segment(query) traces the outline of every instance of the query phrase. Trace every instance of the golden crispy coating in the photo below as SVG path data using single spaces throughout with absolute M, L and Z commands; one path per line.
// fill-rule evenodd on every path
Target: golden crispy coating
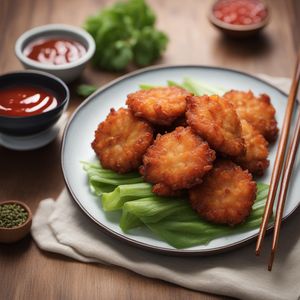
M 182 116 L 178 118 L 173 122 L 171 126 L 175 129 L 175 128 L 180 126 L 185 127 L 187 127 L 188 126 L 186 117 L 185 116 L 184 114 L 183 116 Z
M 173 132 L 162 135 L 158 135 L 153 145 L 149 147 L 143 158 L 143 165 L 140 169 L 141 173 L 144 177 L 145 181 L 155 184 L 152 191 L 160 195 L 172 195 L 171 191 L 176 191 L 182 189 L 189 188 L 201 182 L 202 177 L 212 168 L 212 163 L 215 158 L 215 152 L 209 148 L 208 144 L 201 139 L 198 135 L 194 134 L 190 127 L 177 127 Z
M 179 87 L 174 86 L 172 87 L 159 87 L 146 90 L 141 90 L 134 93 L 128 95 L 126 103 L 130 109 L 134 112 L 135 116 L 142 117 L 155 124 L 162 125 L 170 125 L 175 119 L 184 114 L 186 107 L 186 97 L 192 95 L 189 92 Z
M 230 161 L 222 160 L 217 162 L 211 172 L 205 176 L 202 184 L 196 186 L 189 191 L 189 200 L 191 205 L 203 219 L 220 224 L 227 224 L 233 226 L 242 223 L 250 214 L 256 195 L 256 184 L 252 179 L 251 174 L 247 171 L 243 171 L 241 168 Z
M 212 96 L 197 96 L 187 97 L 187 111 L 186 113 L 187 121 L 194 131 L 206 140 L 213 149 L 227 155 L 236 156 L 243 154 L 245 150 L 244 146 L 244 142 L 241 136 L 242 132 L 241 128 L 241 124 L 237 114 L 233 106 L 228 101 L 218 96 L 214 95 Z
M 158 183 L 153 185 L 152 192 L 160 196 L 178 197 L 183 195 L 184 193 L 184 191 L 182 190 L 172 190 L 172 188 L 163 183 Z
M 182 116 L 173 121 L 171 125 L 167 126 L 159 125 L 153 125 L 154 134 L 163 134 L 174 131 L 177 127 L 187 127 L 188 125 L 186 120 L 185 115 Z
M 275 118 L 275 109 L 271 103 L 269 96 L 265 94 L 261 94 L 259 97 L 255 97 L 252 91 L 245 92 L 233 90 L 225 93 L 224 97 L 232 103 L 235 107 L 240 118 L 246 120 L 257 130 L 270 142 L 275 140 L 278 133 L 277 122 Z
M 121 108 L 117 111 L 112 109 L 104 122 L 100 123 L 95 133 L 95 138 L 92 143 L 92 147 L 96 153 L 103 167 L 121 173 L 126 173 L 138 168 L 142 162 L 142 158 L 147 149 L 153 143 L 153 132 L 151 126 L 146 122 L 135 117 L 130 110 Z
M 245 154 L 235 158 L 235 162 L 239 164 L 242 168 L 247 169 L 253 174 L 259 175 L 263 175 L 265 169 L 269 166 L 269 162 L 267 158 L 268 156 L 268 143 L 264 137 L 249 123 L 245 120 L 241 120 L 242 128 L 242 136 L 244 139 L 246 147 L 246 152 Z

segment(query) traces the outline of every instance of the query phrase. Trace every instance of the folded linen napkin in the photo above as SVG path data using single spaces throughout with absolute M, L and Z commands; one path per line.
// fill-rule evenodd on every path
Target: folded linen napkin
M 270 251 L 264 251 L 260 257 L 256 257 L 254 253 L 255 243 L 227 253 L 205 257 L 172 257 L 154 253 L 133 247 L 110 237 L 100 231 L 98 226 L 91 221 L 78 207 L 65 188 L 56 201 L 49 199 L 41 201 L 33 220 L 32 235 L 37 244 L 41 249 L 62 254 L 83 262 L 92 262 L 116 265 L 123 267 L 145 276 L 164 280 L 190 289 L 231 296 L 243 299 L 299 299 L 300 295 L 300 236 L 295 229 L 300 228 L 300 210 L 293 214 L 283 226 L 281 236 L 280 244 L 272 274 L 266 270 L 266 265 Z M 283 78 L 275 78 L 261 75 L 262 78 L 287 91 L 290 84 L 290 80 Z M 268 250 L 271 246 L 271 236 L 267 236 L 264 246 Z

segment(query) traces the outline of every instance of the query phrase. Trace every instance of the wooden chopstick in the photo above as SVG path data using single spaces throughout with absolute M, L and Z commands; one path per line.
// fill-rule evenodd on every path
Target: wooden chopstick
M 300 138 L 300 110 L 298 113 L 297 121 L 294 133 L 292 138 L 292 142 L 289 148 L 288 153 L 283 170 L 283 176 L 281 182 L 280 190 L 276 212 L 274 230 L 274 234 L 272 244 L 272 248 L 268 268 L 269 271 L 271 271 L 274 260 L 275 254 L 278 244 L 279 237 L 282 218 L 286 198 L 290 179 L 292 173 L 293 167 L 299 144 Z
M 259 233 L 256 246 L 256 255 L 259 255 L 261 250 L 262 245 L 266 232 L 269 221 L 273 208 L 275 198 L 280 177 L 283 165 L 285 152 L 286 150 L 288 138 L 294 106 L 296 99 L 300 77 L 300 52 L 297 57 L 296 65 L 293 77 L 293 79 L 288 99 L 287 107 L 285 113 L 282 130 L 279 141 L 279 144 L 277 152 L 274 166 L 272 174 L 271 179 L 268 196 Z

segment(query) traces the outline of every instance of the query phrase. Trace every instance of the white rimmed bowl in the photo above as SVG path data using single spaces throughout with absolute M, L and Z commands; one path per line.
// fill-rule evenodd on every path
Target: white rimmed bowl
M 25 68 L 43 71 L 53 74 L 66 82 L 70 82 L 79 77 L 87 63 L 92 57 L 95 51 L 95 42 L 91 35 L 81 28 L 63 24 L 51 24 L 33 28 L 23 33 L 17 40 L 15 46 L 15 54 Z M 35 40 L 41 39 L 42 38 L 65 38 L 74 40 L 82 44 L 86 49 L 86 53 L 76 61 L 60 65 L 54 65 L 44 64 L 29 58 L 24 54 L 24 50 L 27 45 Z

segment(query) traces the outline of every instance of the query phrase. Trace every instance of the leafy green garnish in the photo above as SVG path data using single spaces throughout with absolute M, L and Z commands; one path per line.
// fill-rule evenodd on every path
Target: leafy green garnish
M 93 93 L 97 90 L 97 87 L 92 85 L 82 84 L 77 87 L 76 91 L 78 95 L 83 97 L 87 97 Z
M 142 177 L 136 172 L 121 175 L 109 170 L 102 169 L 101 164 L 83 162 L 84 168 L 87 173 L 91 190 L 94 194 L 101 196 L 102 206 L 104 211 L 115 211 L 120 210 L 122 213 L 120 221 L 120 226 L 125 233 L 137 227 L 146 227 L 161 239 L 178 249 L 206 244 L 219 237 L 236 234 L 254 229 L 260 225 L 268 192 L 268 185 L 263 183 L 257 183 L 257 196 L 250 215 L 243 224 L 233 227 L 222 225 L 218 225 L 207 222 L 200 218 L 196 212 L 192 209 L 185 197 L 181 198 L 175 198 L 159 197 L 152 193 L 150 184 L 143 182 Z
M 202 95 L 209 95 L 216 94 L 220 95 L 225 93 L 226 91 L 227 90 L 222 87 L 217 87 L 215 86 L 213 87 L 209 85 L 202 82 L 196 81 L 192 79 L 187 77 L 186 79 L 185 77 L 182 83 L 178 83 L 174 81 L 170 80 L 167 81 L 167 85 L 170 86 L 174 86 L 181 87 L 187 90 L 195 95 L 201 96 Z M 158 86 L 153 85 L 145 84 L 141 84 L 138 86 L 142 89 L 150 89 Z
M 119 71 L 125 69 L 132 61 L 139 66 L 149 65 L 159 57 L 165 49 L 168 41 L 166 34 L 160 31 L 155 28 L 155 16 L 151 8 L 146 4 L 144 0 L 129 0 L 126 2 L 119 2 L 100 11 L 97 15 L 89 17 L 84 24 L 84 28 L 92 35 L 95 40 L 96 46 L 96 51 L 93 60 L 94 64 L 99 68 L 114 71 Z

